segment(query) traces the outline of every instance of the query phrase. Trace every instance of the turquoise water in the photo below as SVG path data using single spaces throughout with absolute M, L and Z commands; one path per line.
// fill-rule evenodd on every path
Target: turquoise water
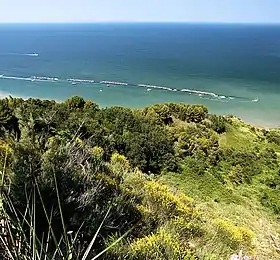
M 109 24 L 61 24 L 45 25 L 41 24 L 31 25 L 0 25 L 0 75 L 4 75 L 0 80 L 0 93 L 1 97 L 9 95 L 27 97 L 36 97 L 63 100 L 74 95 L 81 95 L 96 102 L 102 106 L 120 105 L 130 107 L 142 107 L 155 103 L 160 103 L 170 101 L 190 103 L 199 103 L 207 106 L 211 112 L 221 114 L 234 114 L 251 123 L 268 126 L 280 126 L 280 26 L 248 25 L 182 24 Z M 147 87 L 127 86 L 109 86 L 98 84 L 80 84 L 73 85 L 65 80 L 47 81 L 12 79 L 5 79 L 10 76 L 18 78 L 29 78 L 35 76 L 56 77 L 61 80 L 70 78 L 118 81 L 136 84 L 162 85 L 177 89 L 178 91 L 161 90 Z M 218 94 L 216 96 L 188 94 L 179 90 L 192 89 Z

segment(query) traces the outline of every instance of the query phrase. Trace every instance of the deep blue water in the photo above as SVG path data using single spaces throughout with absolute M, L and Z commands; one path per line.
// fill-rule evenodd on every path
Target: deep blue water
M 21 77 L 44 76 L 63 78 L 72 78 L 123 81 L 128 82 L 171 86 L 179 89 L 188 88 L 215 93 L 226 96 L 244 97 L 244 100 L 227 100 L 221 99 L 209 100 L 207 96 L 189 95 L 185 93 L 156 90 L 148 91 L 142 88 L 130 87 L 112 87 L 108 88 L 99 85 L 79 84 L 74 86 L 64 82 L 34 82 L 19 80 L 0 79 L 0 89 L 2 96 L 9 93 L 16 96 L 32 96 L 62 100 L 76 93 L 104 105 L 123 105 L 131 107 L 139 107 L 158 102 L 173 101 L 191 103 L 202 103 L 208 106 L 211 111 L 218 113 L 232 113 L 252 122 L 263 124 L 277 125 L 280 120 L 280 26 L 272 25 L 194 24 L 105 24 L 50 24 L 0 25 L 0 75 Z M 259 102 L 248 102 L 257 98 L 261 98 Z M 38 56 L 25 55 L 37 52 Z

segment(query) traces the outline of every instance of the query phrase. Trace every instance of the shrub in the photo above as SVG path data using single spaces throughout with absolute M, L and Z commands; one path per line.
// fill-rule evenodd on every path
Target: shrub
M 208 112 L 207 108 L 201 105 L 190 105 L 179 103 L 180 104 L 174 103 L 168 103 L 164 104 L 158 104 L 148 107 L 143 110 L 144 115 L 157 115 L 156 117 L 162 122 L 171 117 L 171 116 L 179 119 L 183 121 L 199 123 L 203 121 L 206 117 Z
M 177 144 L 176 151 L 179 156 L 184 157 L 189 155 L 193 155 L 199 153 L 207 157 L 215 152 L 219 146 L 218 139 L 218 135 L 212 130 L 207 128 L 203 125 L 193 124 L 188 124 L 186 127 L 180 128 L 174 130 L 174 136 L 178 139 Z
M 210 119 L 212 123 L 211 128 L 216 132 L 219 134 L 221 134 L 225 132 L 226 132 L 226 119 L 222 116 L 211 115 Z
M 228 174 L 228 177 L 231 182 L 235 184 L 242 184 L 244 181 L 244 175 L 242 167 L 239 165 L 235 166 L 232 166 L 231 169 Z
M 187 260 L 192 259 L 190 250 L 185 246 L 180 244 L 178 237 L 172 235 L 167 232 L 163 229 L 160 229 L 158 233 L 147 236 L 136 240 L 130 244 L 130 251 L 131 259 L 137 259 L 141 260 L 143 259 L 158 260 L 165 259 Z
M 184 163 L 184 168 L 189 172 L 192 174 L 203 175 L 207 169 L 208 167 L 207 161 L 205 157 L 201 156 L 200 157 L 198 153 L 198 156 L 189 156 L 185 158 Z
M 188 197 L 182 193 L 177 194 L 172 193 L 169 187 L 160 183 L 156 181 L 146 181 L 143 186 L 143 191 L 142 209 L 145 208 L 148 213 L 152 216 L 158 218 L 156 219 L 164 221 L 177 216 L 183 216 L 187 219 L 191 219 L 195 213 L 195 209 L 193 199 Z
M 120 153 L 115 152 L 112 156 L 110 162 L 110 168 L 115 178 L 120 178 L 122 177 L 124 173 L 128 172 L 130 170 L 130 166 L 128 161 L 125 156 L 118 154 Z
M 234 183 L 237 184 L 247 183 L 251 183 L 254 176 L 261 174 L 263 170 L 262 166 L 260 162 L 260 157 L 254 152 L 237 151 L 232 149 L 219 149 L 219 161 L 218 166 L 223 173 L 224 177 L 223 177 L 225 182 L 228 179 Z
M 176 217 L 173 219 L 168 223 L 168 227 L 169 229 L 174 231 L 174 233 L 179 235 L 182 239 L 186 241 L 187 239 L 202 235 L 203 233 L 202 225 L 200 218 L 198 217 L 191 220 L 185 218 L 180 216 L 181 217 Z
M 261 201 L 262 205 L 267 207 L 271 209 L 275 214 L 280 214 L 280 206 L 279 195 L 279 191 L 277 190 L 269 189 L 267 188 L 266 190 L 262 192 Z
M 251 250 L 253 247 L 253 241 L 256 236 L 256 234 L 250 230 L 248 228 L 234 225 L 234 224 L 227 220 L 221 219 L 215 219 L 215 224 L 218 230 L 218 233 L 231 248 L 235 250 L 240 249 L 244 249 Z
M 266 137 L 268 141 L 268 142 L 278 144 L 276 145 L 280 145 L 280 132 L 275 130 L 270 130 L 272 131 L 268 131 L 266 134 Z

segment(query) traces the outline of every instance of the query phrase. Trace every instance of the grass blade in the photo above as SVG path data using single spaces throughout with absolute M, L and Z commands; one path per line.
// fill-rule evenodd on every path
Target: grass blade
M 67 251 L 71 250 L 70 249 L 70 245 L 65 225 L 62 211 L 62 208 L 59 195 L 57 182 L 55 174 L 54 175 L 55 187 L 57 196 L 59 209 L 60 215 L 61 220 L 63 228 L 63 233 L 64 239 L 67 244 Z M 69 253 L 68 251 L 67 253 Z
M 133 230 L 133 228 L 132 228 L 126 232 L 120 237 L 115 241 L 107 247 L 101 252 L 91 259 L 92 260 L 96 260 L 98 258 L 114 246 L 119 242 Z
M 94 236 L 86 250 L 86 251 L 83 256 L 82 260 L 86 260 L 86 259 L 88 256 L 96 239 L 100 231 L 100 230 L 104 223 L 109 213 L 111 208 L 109 208 L 99 227 L 96 232 Z

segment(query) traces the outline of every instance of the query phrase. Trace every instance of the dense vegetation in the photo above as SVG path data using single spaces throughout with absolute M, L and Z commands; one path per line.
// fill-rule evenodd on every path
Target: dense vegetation
M 2 255 L 9 259 L 94 259 L 98 257 L 105 259 L 224 259 L 241 250 L 252 259 L 280 259 L 279 228 L 277 224 L 280 212 L 280 153 L 280 130 L 261 130 L 246 124 L 234 117 L 209 115 L 205 106 L 167 103 L 136 110 L 119 107 L 101 108 L 96 104 L 79 97 L 73 97 L 62 103 L 47 100 L 31 99 L 25 100 L 12 97 L 0 100 L 0 144 L 1 176 L 2 180 L 0 214 L 2 228 L 0 244 Z

